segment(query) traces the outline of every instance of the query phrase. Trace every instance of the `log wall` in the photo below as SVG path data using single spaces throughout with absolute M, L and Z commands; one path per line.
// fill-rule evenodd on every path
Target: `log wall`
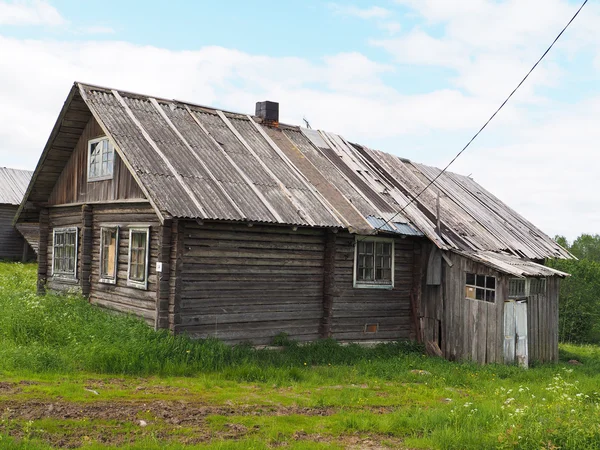
M 300 229 L 293 231 L 290 227 L 248 226 L 244 224 L 198 224 L 185 221 L 183 248 L 182 269 L 171 283 L 176 299 L 179 288 L 180 301 L 170 305 L 170 325 L 175 332 L 187 332 L 196 337 L 216 337 L 231 343 L 249 341 L 255 344 L 268 344 L 279 332 L 286 332 L 291 338 L 301 341 L 315 340 L 320 337 L 331 337 L 343 341 L 408 339 L 415 336 L 410 310 L 410 297 L 414 284 L 415 248 L 420 249 L 419 241 L 397 238 L 395 245 L 395 289 L 359 289 L 353 287 L 354 236 L 347 233 L 336 234 L 328 230 Z M 364 331 L 369 324 L 378 326 L 376 332 Z
M 128 204 L 124 205 L 93 205 L 93 227 L 90 302 L 111 309 L 140 316 L 148 323 L 154 327 L 156 323 L 157 293 L 157 281 L 156 266 L 159 244 L 159 231 L 160 225 L 158 218 L 149 204 Z M 146 290 L 138 289 L 127 285 L 129 237 L 129 229 L 131 225 L 150 226 L 150 245 L 149 249 L 148 286 Z M 120 226 L 118 247 L 117 278 L 116 284 L 100 283 L 100 230 L 102 225 L 116 225 Z
M 172 310 L 175 332 L 186 332 L 197 337 L 215 337 L 231 343 L 249 341 L 258 344 L 268 344 L 279 332 L 287 332 L 291 338 L 301 341 L 316 340 L 319 336 L 319 327 L 322 317 L 324 252 L 325 237 L 322 230 L 302 229 L 294 231 L 289 227 L 248 226 L 244 224 L 207 224 L 201 225 L 186 221 L 182 272 L 178 274 L 181 292 L 178 311 Z
M 81 206 L 70 206 L 72 207 L 48 208 L 48 224 L 45 230 L 41 229 L 45 226 L 40 219 L 40 235 L 47 233 L 47 250 L 44 256 L 42 245 L 40 245 L 39 254 L 39 258 L 45 257 L 47 265 L 47 287 L 52 290 L 59 291 L 69 291 L 81 293 L 82 244 L 82 210 Z M 55 277 L 52 271 L 53 267 L 53 229 L 58 228 L 67 228 L 70 227 L 78 227 L 78 236 L 76 278 L 74 280 Z
M 415 329 L 411 314 L 411 291 L 415 293 L 415 277 L 419 277 L 414 270 L 414 260 L 420 253 L 420 240 L 395 238 L 394 289 L 353 288 L 355 236 L 348 233 L 340 233 L 336 240 L 335 273 L 335 292 L 333 298 L 331 337 L 341 341 L 392 340 L 415 338 Z M 367 325 L 375 325 L 379 329 L 375 333 L 366 331 Z

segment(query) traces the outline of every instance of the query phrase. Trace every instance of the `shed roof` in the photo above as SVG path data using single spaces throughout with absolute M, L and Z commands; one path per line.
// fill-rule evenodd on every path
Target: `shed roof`
M 47 187 L 58 179 L 57 161 L 68 156 L 63 149 L 75 141 L 92 114 L 112 140 L 117 151 L 162 219 L 169 217 L 257 222 L 306 226 L 346 228 L 355 233 L 394 233 L 427 237 L 441 249 L 472 254 L 490 252 L 518 259 L 571 258 L 570 254 L 540 230 L 470 178 L 449 172 L 443 174 L 431 187 L 411 202 L 441 170 L 350 142 L 338 134 L 281 124 L 272 127 L 253 116 L 228 112 L 174 100 L 163 99 L 80 83 L 75 83 L 42 155 L 21 210 L 28 211 L 36 202 L 43 203 Z M 437 228 L 437 195 L 440 199 L 440 232 Z M 46 160 L 52 161 L 48 168 L 43 165 Z
M 0 204 L 20 205 L 22 201 L 32 176 L 33 172 L 27 170 L 13 169 L 4 167 L 0 167 Z

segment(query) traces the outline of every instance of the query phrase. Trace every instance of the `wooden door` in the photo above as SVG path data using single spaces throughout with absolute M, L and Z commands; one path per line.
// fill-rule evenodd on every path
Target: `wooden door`
M 527 330 L 527 303 L 524 301 L 516 301 L 512 300 L 504 302 L 504 361 L 506 364 L 517 363 L 522 367 L 528 367 L 528 353 Z
M 519 366 L 526 368 L 528 367 L 528 352 L 527 329 L 527 303 L 524 301 L 517 301 L 515 304 L 515 311 L 516 333 L 515 337 L 516 343 L 515 355 Z
M 515 357 L 515 349 L 516 345 L 515 341 L 516 331 L 515 308 L 515 301 L 506 301 L 504 304 L 504 360 L 505 364 L 510 364 L 514 363 Z

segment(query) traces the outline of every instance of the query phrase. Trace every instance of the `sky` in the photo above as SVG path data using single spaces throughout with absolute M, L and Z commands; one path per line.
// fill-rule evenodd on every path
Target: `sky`
M 0 166 L 34 169 L 74 80 L 252 114 L 257 100 L 279 101 L 281 122 L 301 125 L 308 119 L 311 127 L 341 134 L 348 140 L 419 162 L 444 167 L 504 100 L 576 11 L 581 1 L 561 0 L 427 0 L 331 1 L 291 0 L 271 2 L 230 1 L 41 0 L 0 0 Z M 600 26 L 600 2 L 591 0 L 551 52 L 504 109 L 452 167 L 452 171 L 469 175 L 551 236 L 561 234 L 572 240 L 582 233 L 600 233 Z

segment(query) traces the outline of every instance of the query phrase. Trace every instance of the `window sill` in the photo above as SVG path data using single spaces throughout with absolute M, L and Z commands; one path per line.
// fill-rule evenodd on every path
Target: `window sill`
M 99 278 L 99 283 L 107 284 L 116 285 L 116 279 L 105 279 L 101 278 L 100 280 Z
M 78 279 L 74 277 L 70 277 L 67 275 L 62 276 L 60 275 L 54 275 L 51 277 L 51 281 L 56 282 L 58 282 L 67 284 L 71 284 L 76 285 L 74 284 L 79 284 L 79 280 Z
M 89 183 L 100 181 L 112 180 L 113 179 L 113 175 L 108 176 L 108 175 L 106 176 L 96 177 L 92 178 L 88 178 L 87 181 Z
M 468 300 L 477 302 L 481 302 L 489 304 L 496 304 L 496 301 L 488 301 L 484 300 L 476 299 L 465 297 L 466 300 Z
M 362 289 L 377 289 L 382 290 L 380 289 L 387 290 L 391 290 L 395 287 L 393 285 L 375 284 L 369 284 L 355 283 L 353 287 L 355 288 Z
M 127 286 L 130 287 L 137 289 L 143 290 L 147 290 L 147 282 L 145 283 L 137 282 L 130 280 L 127 281 Z

